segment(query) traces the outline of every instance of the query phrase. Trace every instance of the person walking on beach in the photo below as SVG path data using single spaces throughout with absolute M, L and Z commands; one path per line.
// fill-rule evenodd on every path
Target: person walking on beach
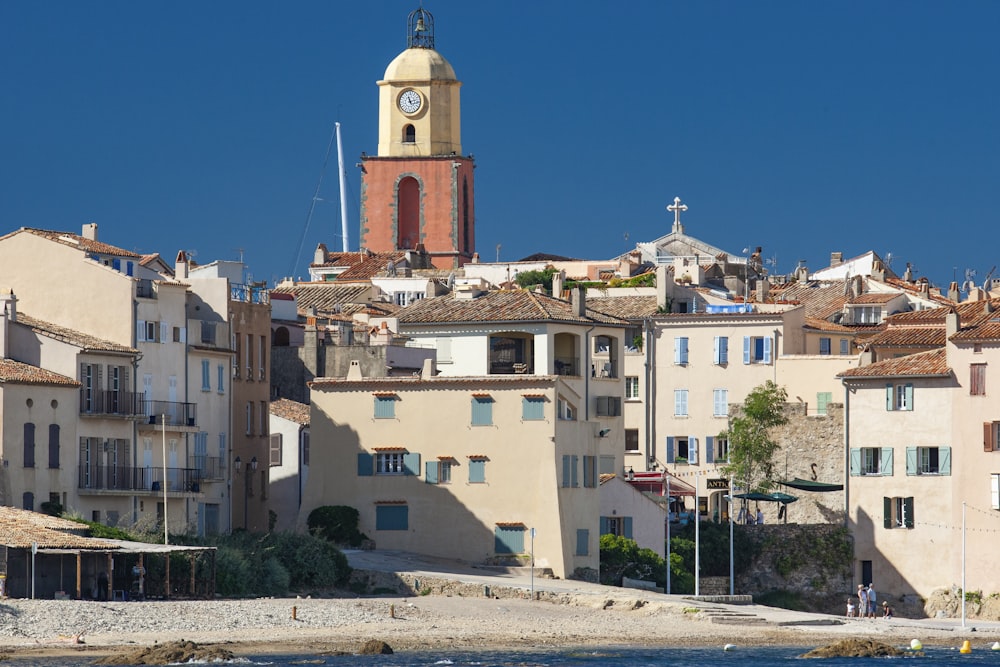
M 882 601 L 883 614 L 883 618 L 889 619 L 893 617 L 894 611 L 892 607 L 888 605 L 888 601 Z
M 853 598 L 848 598 L 846 602 L 846 617 L 850 618 L 854 617 L 855 613 L 855 606 Z
M 863 584 L 858 584 L 858 589 L 857 596 L 859 601 L 858 608 L 858 617 L 863 618 L 866 616 L 868 607 L 868 595 L 867 590 Z
M 868 616 L 873 619 L 876 617 L 877 605 L 877 596 L 872 582 L 867 586 L 868 610 Z

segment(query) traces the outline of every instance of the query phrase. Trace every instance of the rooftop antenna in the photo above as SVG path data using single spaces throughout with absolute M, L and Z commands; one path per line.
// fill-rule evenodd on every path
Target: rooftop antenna
M 989 292 L 990 290 L 990 282 L 993 275 L 997 267 L 995 264 L 990 270 L 987 275 L 984 281 L 983 286 L 983 290 Z
M 496 246 L 496 262 L 499 263 L 500 259 L 500 251 L 503 245 L 498 243 Z
M 966 292 L 966 293 L 970 292 L 976 288 L 976 283 L 973 281 L 977 273 L 974 269 L 966 269 L 964 275 L 965 275 L 965 279 L 961 287 L 962 291 Z
M 886 252 L 884 260 L 887 267 L 891 269 L 892 262 L 894 257 L 892 251 L 887 251 L 889 252 Z

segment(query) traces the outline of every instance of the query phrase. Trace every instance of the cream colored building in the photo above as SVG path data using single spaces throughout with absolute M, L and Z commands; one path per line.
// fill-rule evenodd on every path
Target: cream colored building
M 580 568 L 597 571 L 599 560 L 599 514 L 598 461 L 603 451 L 600 424 L 576 414 L 560 413 L 560 398 L 577 394 L 566 377 L 540 374 L 498 374 L 474 377 L 447 377 L 318 379 L 312 383 L 311 464 L 303 498 L 300 525 L 311 510 L 322 505 L 350 505 L 360 512 L 360 529 L 381 549 L 397 549 L 479 563 L 526 562 L 533 550 L 536 567 L 550 569 L 556 577 L 569 577 Z
M 979 318 L 959 327 L 958 312 L 946 316 L 947 344 L 942 348 L 877 362 L 842 373 L 847 398 L 848 448 L 847 460 L 850 525 L 855 538 L 856 577 L 859 583 L 874 580 L 884 595 L 928 597 L 936 588 L 961 586 L 964 568 L 967 589 L 987 595 L 1000 592 L 1000 579 L 992 565 L 991 555 L 1000 514 L 1000 428 L 1000 411 L 989 397 L 997 379 L 989 369 L 1000 364 L 1000 329 L 987 306 Z

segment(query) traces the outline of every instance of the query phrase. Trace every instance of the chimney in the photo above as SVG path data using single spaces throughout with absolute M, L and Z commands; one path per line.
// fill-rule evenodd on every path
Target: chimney
M 16 321 L 16 298 L 12 290 L 4 290 L 0 292 L 0 301 L 3 305 L 0 311 L 0 358 L 5 359 L 9 357 L 9 333 L 10 329 L 9 324 Z
M 929 298 L 930 294 L 929 286 L 929 282 L 924 278 L 919 281 L 918 286 L 918 294 L 925 298 Z
M 994 311 L 992 300 L 986 299 L 984 302 L 984 314 L 990 314 Z
M 435 377 L 435 359 L 430 357 L 424 359 L 421 372 L 421 379 L 427 379 Z
M 959 331 L 960 323 L 959 315 L 953 308 L 945 315 L 946 337 L 947 339 Z
M 767 302 L 769 295 L 769 284 L 768 280 L 762 278 L 757 280 L 756 281 L 756 295 L 758 303 L 763 303 Z
M 586 313 L 586 309 L 585 288 L 582 286 L 575 286 L 571 291 L 571 310 L 573 314 L 583 317 Z
M 175 265 L 175 278 L 179 280 L 187 279 L 189 275 L 189 268 L 188 259 L 184 251 L 180 250 L 176 256 Z
M 83 224 L 81 236 L 86 239 L 93 241 L 97 241 L 97 224 L 92 222 L 92 223 Z
M 843 253 L 840 251 L 831 252 L 830 262 L 830 266 L 833 267 L 841 265 L 843 262 Z
M 556 298 L 562 298 L 563 287 L 565 279 L 565 270 L 560 270 L 553 275 L 552 288 L 552 296 Z
M 804 282 L 808 281 L 809 272 L 808 268 L 805 264 L 805 260 L 800 260 L 799 264 L 795 270 L 795 279 L 800 282 Z
M 324 264 L 327 260 L 327 246 L 323 243 L 319 243 L 314 253 L 313 264 Z
M 947 297 L 950 300 L 956 303 L 960 301 L 960 294 L 958 284 L 956 281 L 952 281 L 949 286 Z
M 851 277 L 850 288 L 850 294 L 851 298 L 855 298 L 863 294 L 863 277 L 859 275 Z

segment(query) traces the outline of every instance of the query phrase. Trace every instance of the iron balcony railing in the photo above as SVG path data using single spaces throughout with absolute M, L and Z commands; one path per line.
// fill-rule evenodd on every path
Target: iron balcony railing
M 240 284 L 231 284 L 230 299 L 234 301 L 256 304 L 269 304 L 269 293 L 266 287 L 254 285 Z
M 197 404 L 154 400 L 144 400 L 143 405 L 143 413 L 147 418 L 149 424 L 160 425 L 164 423 L 168 426 L 184 426 L 193 427 L 197 425 Z
M 225 476 L 224 458 L 195 455 L 193 459 L 195 480 L 200 481 L 224 480 Z
M 78 489 L 85 490 L 130 491 L 163 492 L 164 468 L 160 467 L 103 466 L 82 464 L 78 469 Z M 196 493 L 201 491 L 198 477 L 194 468 L 166 468 L 167 492 L 191 492 Z
M 142 393 L 109 390 L 88 390 L 82 387 L 80 395 L 80 413 L 84 415 L 120 416 L 128 417 L 145 415 L 144 406 L 144 397 Z

